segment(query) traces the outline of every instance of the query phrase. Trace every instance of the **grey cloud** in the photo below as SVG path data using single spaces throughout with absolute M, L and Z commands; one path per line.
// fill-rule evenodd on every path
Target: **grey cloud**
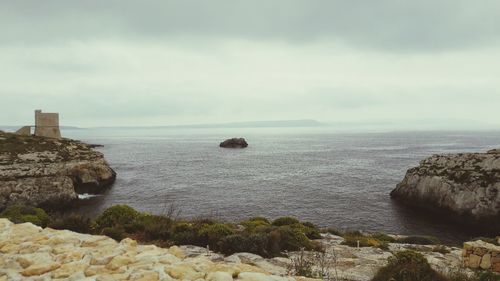
M 496 0 L 471 1 L 467 0 L 429 0 L 411 1 L 391 0 L 367 1 L 355 0 L 257 0 L 253 1 L 227 0 L 197 1 L 193 0 L 165 1 L 71 1 L 59 0 L 33 1 L 3 1 L 0 5 L 0 44 L 8 44 L 52 42 L 109 38 L 127 39 L 131 37 L 141 37 L 161 40 L 179 36 L 208 37 L 212 39 L 240 38 L 254 40 L 280 40 L 298 43 L 305 43 L 317 40 L 334 40 L 362 48 L 375 48 L 381 50 L 405 50 L 410 51 L 473 47 L 497 44 L 500 37 L 500 2 Z

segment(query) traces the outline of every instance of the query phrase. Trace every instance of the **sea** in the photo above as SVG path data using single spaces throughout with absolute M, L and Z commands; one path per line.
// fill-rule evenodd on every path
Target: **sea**
M 294 216 L 303 221 L 309 221 L 321 227 L 331 227 L 341 230 L 356 230 L 407 235 L 432 235 L 449 242 L 457 242 L 483 235 L 496 235 L 478 227 L 470 227 L 443 217 L 433 215 L 392 200 L 389 194 L 404 177 L 407 169 L 417 166 L 421 160 L 434 154 L 465 152 L 481 152 L 500 147 L 500 131 L 460 132 L 443 131 L 393 132 L 339 132 L 329 128 L 118 128 L 74 129 L 63 130 L 64 136 L 103 146 L 98 148 L 118 175 L 115 184 L 105 192 L 97 196 L 82 196 L 82 203 L 71 211 L 92 216 L 96 215 L 112 205 L 127 204 L 138 210 L 155 214 L 164 214 L 175 210 L 175 214 L 183 218 L 209 217 L 236 222 L 255 216 L 262 216 L 272 219 L 282 216 Z M 244 137 L 250 145 L 244 149 L 227 149 L 218 147 L 220 142 L 230 137 Z

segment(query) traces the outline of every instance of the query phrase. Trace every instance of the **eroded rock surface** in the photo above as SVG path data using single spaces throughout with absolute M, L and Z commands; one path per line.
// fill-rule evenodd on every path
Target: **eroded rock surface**
M 138 245 L 136 241 L 127 238 L 119 242 L 105 236 L 81 234 L 65 230 L 42 229 L 29 223 L 13 224 L 8 219 L 0 219 L 0 280 L 168 280 L 251 281 L 309 281 L 314 279 L 290 276 L 292 260 L 302 253 L 297 252 L 289 253 L 290 258 L 282 257 L 266 259 L 254 254 L 246 253 L 237 253 L 227 257 L 196 246 L 175 246 L 167 249 L 151 245 Z M 385 250 L 369 247 L 359 249 L 341 244 L 344 238 L 326 233 L 319 242 L 323 244 L 326 255 L 322 260 L 325 269 L 331 280 L 356 281 L 370 281 L 378 269 L 385 265 L 392 252 L 408 249 L 419 251 L 425 256 L 433 268 L 439 271 L 456 270 L 461 267 L 462 250 L 458 248 L 444 247 L 448 252 L 444 254 L 432 251 L 434 246 L 403 244 L 389 244 L 389 249 Z M 305 255 L 314 255 L 318 253 L 306 252 Z M 313 270 L 319 270 L 317 261 Z
M 441 155 L 435 155 L 420 162 L 419 166 L 408 170 L 404 179 L 391 193 L 391 197 L 422 206 L 435 207 L 478 220 L 489 220 L 493 222 L 500 222 L 500 153 L 496 150 L 492 150 L 487 153 L 472 153 Z
M 19 203 L 38 206 L 43 205 L 56 206 L 65 204 L 77 198 L 79 193 L 89 192 L 97 193 L 114 182 L 116 174 L 109 166 L 101 153 L 94 150 L 82 142 L 66 139 L 54 139 L 31 136 L 22 136 L 6 133 L 0 133 L 0 208 L 10 203 Z
M 192 247 L 179 248 L 175 246 L 168 249 L 157 247 L 153 245 L 138 245 L 136 241 L 127 238 L 118 243 L 112 239 L 105 236 L 97 236 L 82 234 L 64 230 L 43 229 L 29 223 L 19 224 L 13 224 L 5 219 L 0 219 L 0 280 L 152 280 L 194 280 L 227 281 L 237 280 L 246 281 L 307 281 L 307 278 L 274 275 L 262 268 L 239 261 L 227 262 L 219 255 L 205 252 L 193 254 L 193 250 L 198 251 Z

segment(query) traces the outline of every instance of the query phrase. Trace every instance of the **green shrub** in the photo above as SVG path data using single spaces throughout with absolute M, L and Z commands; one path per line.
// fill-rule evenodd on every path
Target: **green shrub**
M 396 241 L 398 243 L 412 244 L 423 245 L 434 245 L 441 244 L 438 238 L 430 236 L 410 236 L 402 238 L 401 238 Z
M 253 217 L 247 220 L 247 221 L 258 222 L 262 222 L 269 225 L 270 223 L 270 222 L 267 218 L 263 217 L 259 217 L 260 216 L 256 217 Z
M 321 237 L 320 233 L 318 229 L 307 226 L 301 223 L 298 223 L 294 224 L 288 225 L 292 228 L 302 233 L 308 237 L 310 239 L 321 239 Z M 313 227 L 315 226 L 313 225 L 312 225 Z
M 200 243 L 198 235 L 198 228 L 194 224 L 186 222 L 177 222 L 173 227 L 172 232 L 172 236 L 171 238 L 176 245 L 188 245 L 207 246 Z
M 342 232 L 334 228 L 325 228 L 327 229 L 323 229 L 322 232 L 328 233 L 338 236 L 342 236 L 343 234 Z
M 369 237 L 371 236 L 355 235 L 351 235 L 347 236 L 343 236 L 345 240 L 341 244 L 353 247 L 357 247 L 358 245 L 358 240 L 359 242 L 359 246 L 362 247 L 381 247 L 386 248 L 386 243 L 383 242 L 375 238 Z
M 20 223 L 29 222 L 42 227 L 46 227 L 50 222 L 50 218 L 44 210 L 40 208 L 36 208 L 27 206 L 15 205 L 9 205 L 1 214 L 0 212 L 0 217 L 7 218 L 15 223 Z
M 320 239 L 322 238 L 319 230 L 314 228 L 307 227 L 304 233 L 309 239 Z
M 124 228 L 120 225 L 116 225 L 118 226 L 110 227 L 106 227 L 102 229 L 101 234 L 104 235 L 105 235 L 117 241 L 121 241 L 126 235 Z
M 483 272 L 478 272 L 477 275 L 478 281 L 500 281 L 500 274 L 495 273 L 490 271 L 481 271 Z
M 278 255 L 284 251 L 295 251 L 299 250 L 303 248 L 309 250 L 313 248 L 313 244 L 311 242 L 300 230 L 294 229 L 289 226 L 282 226 L 275 229 L 269 233 L 269 249 L 271 253 Z
M 213 249 L 218 249 L 219 247 L 218 243 L 225 237 L 235 233 L 234 228 L 227 224 L 219 223 L 209 225 L 205 225 L 200 229 L 198 233 L 201 243 L 208 245 Z
M 81 233 L 91 234 L 93 231 L 90 219 L 81 215 L 77 214 L 68 214 L 70 215 L 65 215 L 52 221 L 48 226 L 55 229 L 65 229 Z
M 299 224 L 300 222 L 296 218 L 290 217 L 281 217 L 279 218 L 278 218 L 272 222 L 272 225 L 277 226 L 282 226 L 295 224 Z
M 396 241 L 396 239 L 386 234 L 380 233 L 376 233 L 372 235 L 371 236 L 371 237 L 376 239 L 380 241 L 391 243 L 397 242 Z
M 149 239 L 157 239 L 166 240 L 170 238 L 171 234 L 171 228 L 173 224 L 170 218 L 159 216 L 152 216 L 146 220 L 144 227 L 144 232 Z
M 147 240 L 167 240 L 171 237 L 172 229 L 174 222 L 169 217 L 147 214 L 141 214 L 136 218 L 132 224 L 126 226 L 125 229 L 128 233 L 140 233 L 142 232 Z
M 306 221 L 307 222 L 301 222 L 301 224 L 305 226 L 310 228 L 317 229 L 317 226 L 314 224 L 310 222 Z
M 107 227 L 121 226 L 126 227 L 132 224 L 140 214 L 140 213 L 131 207 L 126 205 L 116 205 L 107 209 L 101 214 L 97 217 L 96 222 L 98 228 L 102 230 Z
M 372 280 L 373 281 L 386 281 L 390 280 L 399 281 L 448 281 L 445 277 L 433 270 L 423 255 L 419 253 L 408 250 L 396 253 L 396 254 L 388 259 L 388 264 L 380 269 Z
M 248 235 L 236 234 L 229 235 L 221 239 L 220 244 L 220 251 L 226 255 L 230 255 L 234 253 L 243 252 L 247 252 L 256 254 L 260 255 L 264 257 L 268 257 L 269 255 L 267 248 L 268 246 L 268 238 L 266 234 L 262 233 L 257 234 L 253 233 Z
M 268 227 L 270 226 L 269 222 L 267 220 L 253 219 L 249 219 L 251 220 L 242 221 L 240 224 L 244 226 L 247 230 L 252 231 L 253 231 Z

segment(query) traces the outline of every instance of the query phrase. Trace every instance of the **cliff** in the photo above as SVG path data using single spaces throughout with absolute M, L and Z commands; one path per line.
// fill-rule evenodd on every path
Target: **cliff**
M 13 134 L 0 132 L 0 209 L 11 203 L 20 203 L 28 205 L 57 207 L 68 203 L 78 198 L 78 194 L 87 192 L 96 193 L 101 191 L 114 182 L 116 174 L 108 165 L 101 153 L 93 150 L 87 145 L 78 141 L 67 139 L 55 139 L 32 136 L 21 136 Z
M 500 222 L 500 175 L 500 154 L 498 150 L 492 150 L 487 153 L 471 153 L 440 155 L 434 155 L 420 162 L 419 166 L 408 170 L 404 179 L 391 193 L 391 197 L 402 200 L 410 204 L 449 211 L 464 218 L 470 218 L 476 221 L 488 221 L 493 224 Z

